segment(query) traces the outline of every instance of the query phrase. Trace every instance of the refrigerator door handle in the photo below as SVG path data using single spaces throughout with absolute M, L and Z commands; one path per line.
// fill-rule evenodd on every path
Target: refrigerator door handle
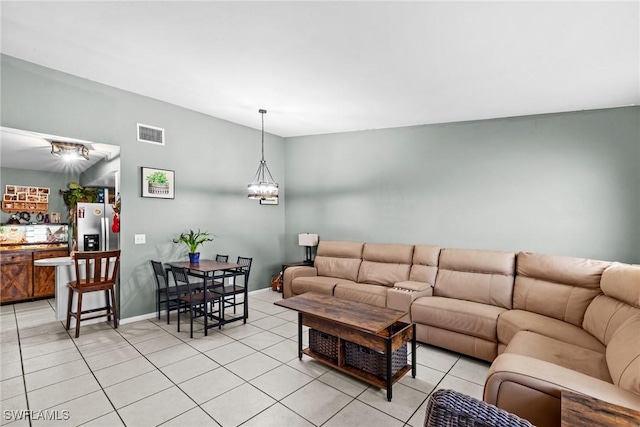
M 104 239 L 105 245 L 103 250 L 105 251 L 110 250 L 110 243 L 109 238 L 110 240 L 110 235 L 109 230 L 110 232 L 109 223 L 109 218 L 103 218 L 103 232 L 105 237 Z

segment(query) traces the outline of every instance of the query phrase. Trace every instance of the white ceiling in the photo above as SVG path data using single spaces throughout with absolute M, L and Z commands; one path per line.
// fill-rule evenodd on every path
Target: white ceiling
M 4 127 L 0 127 L 0 167 L 19 169 L 78 174 L 104 159 L 109 160 L 116 158 L 120 152 L 120 147 L 111 145 L 28 131 Z M 85 145 L 89 150 L 89 160 L 82 159 L 69 162 L 51 154 L 51 141 L 79 143 Z M 115 176 L 109 174 L 91 185 L 115 187 Z
M 259 107 L 269 110 L 264 122 L 267 131 L 284 137 L 369 129 L 636 105 L 640 104 L 639 7 L 638 1 L 616 2 L 483 2 L 268 2 L 161 1 L 1 2 L 1 53 L 85 78 L 141 94 L 255 128 L 260 128 Z

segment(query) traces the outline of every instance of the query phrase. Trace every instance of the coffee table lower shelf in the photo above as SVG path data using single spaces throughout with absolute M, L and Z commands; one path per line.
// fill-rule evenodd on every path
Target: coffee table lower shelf
M 311 348 L 304 348 L 302 353 L 314 359 L 331 367 L 348 375 L 361 380 L 372 385 L 382 389 L 387 389 L 387 380 L 354 367 L 347 365 L 339 365 L 336 361 L 310 349 Z M 407 364 L 397 371 L 392 377 L 391 384 L 394 384 L 408 372 L 412 369 L 412 364 Z M 389 402 L 392 398 L 388 398 Z
M 407 314 L 401 311 L 353 301 L 349 301 L 315 292 L 308 292 L 293 297 L 274 302 L 275 305 L 298 311 L 298 356 L 300 360 L 305 355 L 348 375 L 382 389 L 386 389 L 387 400 L 391 401 L 393 384 L 411 369 L 412 378 L 416 376 L 416 341 L 415 324 L 400 321 Z M 309 347 L 303 349 L 303 326 L 309 328 Z M 406 346 L 411 343 L 411 365 L 407 364 L 408 353 Z

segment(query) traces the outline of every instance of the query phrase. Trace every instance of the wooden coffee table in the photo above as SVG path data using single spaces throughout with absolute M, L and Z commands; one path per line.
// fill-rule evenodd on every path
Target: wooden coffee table
M 603 401 L 596 398 L 566 390 L 561 391 L 561 427 L 568 427 L 614 426 L 621 427 L 634 427 L 639 425 L 640 421 L 640 412 Z
M 399 321 L 406 313 L 401 311 L 345 300 L 330 296 L 312 292 L 275 302 L 274 304 L 298 311 L 298 336 L 299 358 L 304 354 L 351 376 L 386 390 L 388 402 L 392 400 L 392 385 L 411 369 L 413 378 L 416 376 L 416 362 L 415 357 L 416 349 L 415 326 Z M 386 374 L 385 378 L 371 374 L 345 363 L 345 342 L 355 343 L 361 346 L 384 354 L 386 365 Z M 336 361 L 309 348 L 303 349 L 303 339 L 302 335 L 303 325 L 338 338 L 338 356 Z M 411 342 L 412 349 L 411 364 L 407 364 L 394 374 L 392 372 L 392 353 L 409 342 Z

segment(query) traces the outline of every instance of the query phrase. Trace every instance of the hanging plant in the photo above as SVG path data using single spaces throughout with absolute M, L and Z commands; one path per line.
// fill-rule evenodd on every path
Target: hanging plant
M 78 202 L 83 202 L 94 203 L 98 201 L 98 196 L 99 188 L 95 187 L 83 187 L 79 184 L 75 182 L 70 182 L 68 190 L 60 190 L 60 193 L 63 197 L 64 202 L 71 211 L 75 208 Z
M 99 188 L 95 187 L 83 187 L 79 184 L 75 182 L 70 182 L 68 190 L 60 190 L 60 193 L 63 197 L 65 203 L 69 210 L 69 220 L 73 228 L 75 224 L 75 212 L 77 203 L 82 202 L 94 203 L 98 201 L 98 194 Z

